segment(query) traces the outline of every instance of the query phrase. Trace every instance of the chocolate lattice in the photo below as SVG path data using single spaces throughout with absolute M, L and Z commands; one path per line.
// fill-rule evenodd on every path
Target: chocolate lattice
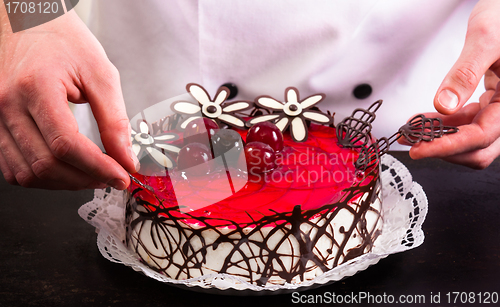
M 370 106 L 367 110 L 363 109 L 355 109 L 351 115 L 339 123 L 336 127 L 336 131 L 339 144 L 345 147 L 357 148 L 366 147 L 370 140 L 370 133 L 372 128 L 371 123 L 375 120 L 376 116 L 375 112 L 379 109 L 382 103 L 382 100 L 378 100 Z
M 390 145 L 397 141 L 400 137 L 404 137 L 406 141 L 412 144 L 415 144 L 421 141 L 429 142 L 444 135 L 458 132 L 458 128 L 451 126 L 445 126 L 440 118 L 427 118 L 425 115 L 421 114 L 412 118 L 408 123 L 404 125 L 394 134 L 390 138 L 383 137 L 370 146 L 362 149 L 358 158 L 355 164 L 357 169 L 365 170 L 376 165 L 382 155 L 386 154 L 389 151 Z
M 409 122 L 401 127 L 398 132 L 402 136 L 409 142 L 413 144 L 417 143 L 421 141 L 431 141 L 444 135 L 458 132 L 458 127 L 447 126 L 443 125 L 441 118 L 428 118 L 424 115 L 420 114 L 411 119 Z
M 415 116 L 407 123 L 401 127 L 396 133 L 389 137 L 383 137 L 369 146 L 371 139 L 370 135 L 372 127 L 371 124 L 375 119 L 375 113 L 381 106 L 383 100 L 378 100 L 370 106 L 367 110 L 361 109 L 356 109 L 350 116 L 346 118 L 336 126 L 336 131 L 339 144 L 345 147 L 356 148 L 361 148 L 361 152 L 355 164 L 357 169 L 364 171 L 378 164 L 380 157 L 389 151 L 390 145 L 397 141 L 400 137 L 404 137 L 410 144 L 415 144 L 421 141 L 431 141 L 444 135 L 458 132 L 458 127 L 445 126 L 440 118 L 428 118 L 422 114 Z
M 380 208 L 375 208 L 375 204 L 380 204 L 380 180 L 365 180 L 346 190 L 338 203 L 328 205 L 312 210 L 303 210 L 298 205 L 290 212 L 279 212 L 245 224 L 239 224 L 229 220 L 212 219 L 208 216 L 200 217 L 189 214 L 180 214 L 179 207 L 155 206 L 141 198 L 134 196 L 143 189 L 138 188 L 132 194 L 127 205 L 127 225 L 129 225 L 129 242 L 144 261 L 169 277 L 175 279 L 188 279 L 212 273 L 227 273 L 258 285 L 291 283 L 313 278 L 321 272 L 325 272 L 342 263 L 370 251 L 373 243 L 380 233 Z M 343 214 L 352 214 L 352 222 L 342 226 L 334 225 L 335 218 Z M 347 249 L 348 241 L 360 235 L 361 245 Z M 369 178 L 378 178 L 378 169 L 374 169 Z M 366 218 L 367 214 L 373 215 L 374 223 L 369 224 Z M 153 247 L 149 246 L 145 241 L 151 239 Z M 220 265 L 213 268 L 213 262 L 219 261 Z M 320 249 L 319 246 L 327 244 L 328 248 Z

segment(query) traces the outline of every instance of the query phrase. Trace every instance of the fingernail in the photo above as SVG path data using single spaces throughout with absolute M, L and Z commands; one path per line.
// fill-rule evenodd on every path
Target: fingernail
M 112 187 L 118 190 L 123 190 L 127 188 L 127 187 L 124 181 L 120 179 L 114 179 L 110 181 L 107 184 Z
M 440 105 L 447 109 L 452 110 L 453 110 L 457 107 L 459 103 L 458 96 L 454 93 L 451 91 L 446 89 L 446 90 L 441 91 L 441 92 L 438 97 L 438 101 Z
M 135 172 L 138 172 L 140 168 L 140 163 L 137 156 L 136 155 L 133 150 L 131 146 L 129 147 L 128 148 L 128 153 L 130 157 L 131 160 L 133 161 L 135 169 Z

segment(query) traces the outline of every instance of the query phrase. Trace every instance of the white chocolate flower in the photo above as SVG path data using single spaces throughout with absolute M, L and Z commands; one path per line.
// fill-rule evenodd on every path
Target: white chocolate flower
M 180 128 L 185 129 L 188 123 L 193 120 L 200 117 L 207 117 L 214 120 L 218 120 L 231 126 L 243 129 L 245 126 L 245 121 L 240 117 L 234 114 L 236 112 L 240 112 L 250 108 L 253 104 L 251 102 L 241 101 L 226 103 L 225 102 L 230 93 L 229 89 L 225 87 L 220 87 L 213 101 L 210 97 L 206 90 L 198 84 L 189 83 L 186 88 L 189 93 L 198 101 L 198 105 L 187 101 L 176 101 L 171 107 L 174 112 L 186 115 L 189 115 L 187 119 L 181 123 Z
M 283 133 L 290 125 L 290 134 L 295 141 L 300 142 L 307 140 L 308 131 L 306 123 L 306 120 L 326 125 L 331 123 L 332 119 L 330 116 L 319 111 L 310 109 L 326 97 L 322 94 L 311 95 L 300 102 L 298 89 L 292 87 L 288 87 L 285 92 L 285 101 L 282 102 L 268 96 L 261 96 L 257 98 L 255 103 L 261 107 L 270 110 L 272 114 L 262 115 L 251 119 L 246 123 L 250 126 L 265 121 L 272 121 Z
M 169 143 L 180 138 L 176 133 L 165 133 L 154 136 L 150 135 L 150 130 L 148 124 L 143 120 L 139 125 L 139 133 L 133 130 L 131 131 L 132 149 L 139 159 L 147 152 L 157 163 L 166 168 L 170 169 L 175 166 L 175 159 L 172 158 L 169 153 L 173 153 L 177 154 L 181 149 L 177 146 Z

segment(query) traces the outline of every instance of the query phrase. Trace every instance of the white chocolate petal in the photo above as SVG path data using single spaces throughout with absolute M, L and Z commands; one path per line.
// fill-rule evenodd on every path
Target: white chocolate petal
M 268 115 L 264 115 L 253 118 L 248 121 L 249 124 L 253 125 L 257 123 L 274 120 L 280 116 L 279 114 L 272 114 Z
M 150 147 L 148 147 L 146 148 L 150 155 L 161 165 L 168 168 L 173 168 L 174 165 L 172 160 L 167 156 L 157 149 Z
M 200 112 L 201 110 L 200 106 L 189 102 L 179 101 L 172 105 L 174 111 L 185 114 L 189 114 L 192 115 Z
M 226 100 L 229 94 L 229 92 L 230 91 L 222 89 L 217 95 L 214 101 L 215 104 L 219 105 Z
M 307 135 L 307 128 L 304 123 L 302 119 L 299 117 L 295 117 L 291 122 L 291 131 L 293 136 L 295 140 L 300 141 L 298 142 L 304 141 Z
M 218 119 L 229 124 L 239 127 L 244 128 L 245 126 L 245 122 L 242 120 L 241 119 L 229 114 L 224 114 L 224 113 L 220 115 L 219 114 Z
M 269 97 L 260 97 L 257 101 L 259 104 L 267 108 L 270 108 L 276 110 L 282 110 L 284 106 L 284 105 L 282 102 L 278 101 L 273 98 Z
M 310 97 L 309 97 L 305 99 L 305 100 L 300 103 L 303 109 L 310 107 L 316 104 L 323 99 L 323 96 L 321 95 L 315 95 Z
M 207 104 L 205 103 L 211 102 L 210 98 L 205 90 L 200 86 L 196 84 L 190 84 L 188 90 L 197 101 L 198 101 L 202 104 Z
M 284 117 L 282 118 L 274 124 L 279 128 L 282 132 L 283 132 L 287 126 L 289 122 L 289 118 L 288 117 Z
M 298 95 L 297 91 L 293 88 L 289 88 L 287 91 L 286 96 L 287 98 L 287 102 L 298 102 Z
M 200 116 L 195 116 L 191 117 L 185 120 L 180 126 L 181 129 L 185 129 L 188 124 L 195 119 L 202 117 Z
M 178 153 L 180 150 L 180 148 L 176 146 L 168 144 L 156 144 L 154 145 L 162 149 L 172 152 Z
M 249 107 L 250 107 L 250 103 L 241 101 L 243 102 L 236 102 L 229 105 L 223 108 L 224 113 L 228 113 L 245 109 Z
M 154 137 L 155 140 L 159 140 L 162 141 L 167 140 L 171 140 L 176 138 L 178 137 L 174 134 L 167 134 L 163 135 Z
M 330 122 L 330 117 L 324 114 L 315 112 L 310 112 L 306 111 L 302 113 L 304 117 L 308 119 L 313 121 L 322 123 L 326 123 Z
M 141 146 L 138 144 L 133 144 L 132 146 L 132 150 L 135 155 L 138 156 L 139 153 L 141 149 Z
M 149 128 L 146 122 L 142 121 L 141 123 L 140 121 L 139 128 L 140 132 L 143 133 L 149 134 Z

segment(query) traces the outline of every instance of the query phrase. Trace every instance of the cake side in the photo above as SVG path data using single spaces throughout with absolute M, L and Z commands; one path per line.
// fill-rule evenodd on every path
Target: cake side
M 210 226 L 210 218 L 187 216 L 189 220 L 196 218 L 205 226 L 201 227 L 191 223 L 185 223 L 174 207 L 152 210 L 151 204 L 140 198 L 135 198 L 133 191 L 127 205 L 128 243 L 141 258 L 152 267 L 174 279 L 187 279 L 213 273 L 227 273 L 259 285 L 271 284 L 296 283 L 311 279 L 347 261 L 370 251 L 373 243 L 380 234 L 382 226 L 380 190 L 381 186 L 377 168 L 369 175 L 372 179 L 351 187 L 345 190 L 341 201 L 312 210 L 303 210 L 297 205 L 292 211 L 278 213 L 273 216 L 266 216 L 249 224 L 236 224 L 230 220 L 234 227 L 224 227 Z

